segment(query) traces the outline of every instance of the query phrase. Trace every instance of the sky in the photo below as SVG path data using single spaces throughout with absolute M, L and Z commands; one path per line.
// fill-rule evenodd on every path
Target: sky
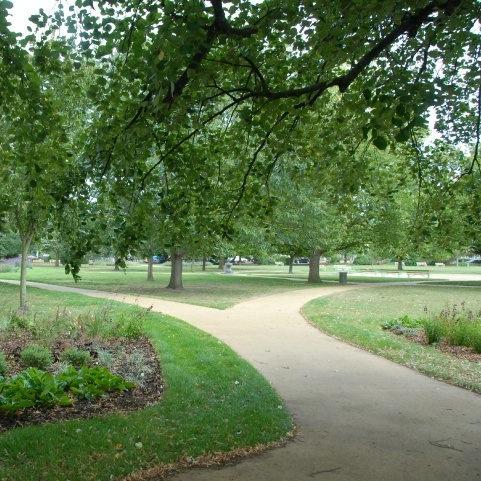
M 32 15 L 37 13 L 42 7 L 46 13 L 50 13 L 58 2 L 58 0 L 12 0 L 13 6 L 11 10 L 11 15 L 9 20 L 12 24 L 12 30 L 22 33 L 27 33 L 27 26 L 29 23 L 28 18 Z

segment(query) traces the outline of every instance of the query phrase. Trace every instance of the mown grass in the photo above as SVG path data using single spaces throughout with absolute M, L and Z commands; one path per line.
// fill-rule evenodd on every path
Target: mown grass
M 229 450 L 279 440 L 292 428 L 291 419 L 279 398 L 263 377 L 224 344 L 179 320 L 159 314 L 150 313 L 145 317 L 144 327 L 159 355 L 166 386 L 164 397 L 159 403 L 142 410 L 125 414 L 114 414 L 83 420 L 73 420 L 19 428 L 0 434 L 0 480 L 5 481 L 108 481 L 160 463 L 174 462 L 185 455 L 195 457 L 204 453 Z M 37 289 L 29 289 L 32 316 L 36 314 L 37 322 L 53 314 L 60 305 L 76 313 L 103 308 L 106 302 L 79 295 L 54 293 Z M 16 307 L 17 287 L 0 285 L 0 318 Z M 139 309 L 110 302 L 110 308 L 121 315 L 137 315 Z
M 118 293 L 137 294 L 220 309 L 225 309 L 249 298 L 309 287 L 316 287 L 316 284 L 307 284 L 307 266 L 295 266 L 295 274 L 289 275 L 286 266 L 234 266 L 235 275 L 221 275 L 216 267 L 211 265 L 205 273 L 196 264 L 191 271 L 189 266 L 185 266 L 183 290 L 175 291 L 166 288 L 170 274 L 168 265 L 155 266 L 155 281 L 146 281 L 146 266 L 132 264 L 124 271 L 114 271 L 112 266 L 84 266 L 81 271 L 82 280 L 76 285 L 71 276 L 67 276 L 62 268 L 36 265 L 28 272 L 28 280 L 38 282 L 101 290 Z M 349 282 L 393 282 L 406 281 L 406 279 L 359 276 L 349 275 Z M 321 272 L 321 280 L 333 282 L 338 282 L 338 272 Z M 14 271 L 0 273 L 0 279 L 19 280 L 19 272 Z
M 481 364 L 457 358 L 442 352 L 431 346 L 424 346 L 382 329 L 380 324 L 407 314 L 413 318 L 436 314 L 447 305 L 459 304 L 464 301 L 467 308 L 478 310 L 481 306 L 481 297 L 476 289 L 451 288 L 422 285 L 412 286 L 394 286 L 380 287 L 350 292 L 348 296 L 335 296 L 312 301 L 303 308 L 307 318 L 324 332 L 431 376 L 481 393 Z

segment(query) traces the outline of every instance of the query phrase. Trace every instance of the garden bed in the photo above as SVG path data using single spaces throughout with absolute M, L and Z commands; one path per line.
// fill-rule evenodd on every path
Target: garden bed
M 140 334 L 130 337 L 114 337 L 102 338 L 102 336 L 90 337 L 86 336 L 82 329 L 68 337 L 65 332 L 59 334 L 52 340 L 45 339 L 45 335 L 32 334 L 32 328 L 30 326 L 23 328 L 5 329 L 0 332 L 0 353 L 3 353 L 8 368 L 4 379 L 12 379 L 21 374 L 29 367 L 22 358 L 22 353 L 27 346 L 38 346 L 49 351 L 52 359 L 48 366 L 39 370 L 56 376 L 65 371 L 70 365 L 63 354 L 72 350 L 83 353 L 88 359 L 87 366 L 91 368 L 102 367 L 112 374 L 121 378 L 130 384 L 130 389 L 113 390 L 98 397 L 88 399 L 84 398 L 72 399 L 72 405 L 36 406 L 14 412 L 3 412 L 0 408 L 0 432 L 21 426 L 75 418 L 86 418 L 112 412 L 123 412 L 135 410 L 157 402 L 162 395 L 164 387 L 157 355 L 148 338 Z

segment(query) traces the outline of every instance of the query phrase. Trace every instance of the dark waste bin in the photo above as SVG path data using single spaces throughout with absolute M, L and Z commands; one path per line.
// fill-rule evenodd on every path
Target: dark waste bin
M 339 271 L 339 282 L 342 286 L 343 285 L 347 284 L 347 274 L 349 274 L 345 271 L 341 271 L 340 273 Z

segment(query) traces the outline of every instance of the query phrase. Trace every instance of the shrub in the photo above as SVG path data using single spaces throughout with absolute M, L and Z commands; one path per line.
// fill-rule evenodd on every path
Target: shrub
M 20 358 L 22 363 L 25 367 L 30 367 L 37 368 L 42 370 L 46 370 L 53 362 L 53 357 L 49 349 L 42 346 L 36 345 L 31 345 L 26 347 L 22 350 L 20 354 Z
M 357 256 L 356 256 L 353 262 L 354 265 L 371 265 L 373 261 L 373 259 L 371 256 L 365 255 L 359 255 Z
M 5 373 L 6 375 L 8 369 L 8 365 L 6 359 L 6 357 L 4 353 L 0 351 L 0 377 L 5 376 Z
M 89 352 L 85 350 L 80 349 L 73 347 L 74 348 L 69 348 L 63 351 L 60 357 L 61 361 L 68 363 L 78 368 L 85 366 L 90 364 L 91 360 L 91 356 Z
M 117 320 L 110 333 L 112 337 L 122 337 L 131 339 L 135 339 L 140 338 L 143 334 L 143 328 L 141 319 L 137 317 L 122 317 Z
M 0 263 L 0 273 L 5 273 L 12 272 L 14 267 L 8 264 Z
M 443 335 L 443 326 L 438 320 L 428 319 L 423 322 L 423 326 L 426 337 L 429 345 L 430 344 L 436 343 L 440 341 Z

